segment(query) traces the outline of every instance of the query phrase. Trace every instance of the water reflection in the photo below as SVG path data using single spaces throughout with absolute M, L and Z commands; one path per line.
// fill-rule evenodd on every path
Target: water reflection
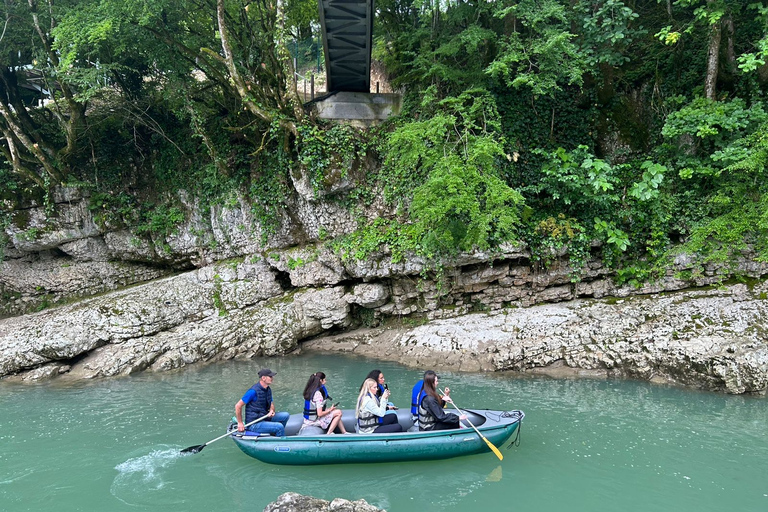
M 290 491 L 303 493 L 329 500 L 341 496 L 352 500 L 363 499 L 376 506 L 390 510 L 434 510 L 436 506 L 458 506 L 469 496 L 489 486 L 501 485 L 503 474 L 502 467 L 491 453 L 454 460 L 401 464 L 394 463 L 376 464 L 294 467 L 269 466 L 255 462 L 250 465 L 242 465 L 230 473 L 223 466 L 212 472 L 212 476 L 225 482 L 236 502 L 246 503 L 253 498 L 252 491 L 268 481 L 275 496 Z

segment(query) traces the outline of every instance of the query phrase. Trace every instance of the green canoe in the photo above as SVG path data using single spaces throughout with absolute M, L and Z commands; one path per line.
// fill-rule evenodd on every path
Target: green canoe
M 401 433 L 330 435 L 321 434 L 307 435 L 298 435 L 303 419 L 301 414 L 292 415 L 286 427 L 285 437 L 250 434 L 240 435 L 233 431 L 232 438 L 239 448 L 248 455 L 266 463 L 288 465 L 391 462 L 442 459 L 491 451 L 489 447 L 471 427 L 451 430 L 421 432 L 414 429 L 410 411 L 397 411 L 398 421 L 406 431 Z M 523 411 L 463 410 L 467 417 L 492 444 L 498 447 L 511 437 L 518 429 L 524 417 Z M 354 410 L 343 410 L 344 425 L 348 431 L 354 432 Z

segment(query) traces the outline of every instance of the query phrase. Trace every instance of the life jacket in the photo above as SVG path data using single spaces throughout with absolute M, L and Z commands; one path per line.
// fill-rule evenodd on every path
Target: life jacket
M 420 431 L 426 431 L 434 429 L 436 421 L 435 417 L 424 407 L 423 402 L 427 395 L 425 393 L 424 396 L 420 398 L 418 409 L 418 426 Z
M 360 433 L 371 433 L 382 420 L 381 418 L 366 409 L 361 409 L 357 421 Z M 377 405 L 381 404 L 377 396 L 368 393 L 367 395 L 376 401 Z M 358 405 L 358 409 L 360 409 L 362 405 L 362 399 Z
M 380 384 L 378 384 L 378 389 L 376 397 L 379 402 L 384 393 L 385 389 L 384 385 Z M 378 422 L 379 424 L 383 423 L 384 419 L 383 417 L 376 417 L 378 418 Z
M 317 411 L 317 407 L 313 400 L 304 400 L 304 406 L 303 417 L 310 421 L 316 421 L 318 418 Z M 324 385 L 317 389 L 321 392 L 324 402 L 332 398 L 328 394 L 326 387 Z
M 255 393 L 254 399 L 249 402 L 245 406 L 245 423 L 249 423 L 263 416 L 269 412 L 272 396 L 270 386 L 265 389 L 258 382 L 249 389 L 254 391 Z M 260 401 L 258 400 L 263 397 L 264 401 Z
M 419 380 L 414 386 L 412 390 L 411 411 L 412 416 L 416 422 L 417 421 L 418 415 L 418 409 L 422 399 L 425 395 L 423 387 L 423 380 Z

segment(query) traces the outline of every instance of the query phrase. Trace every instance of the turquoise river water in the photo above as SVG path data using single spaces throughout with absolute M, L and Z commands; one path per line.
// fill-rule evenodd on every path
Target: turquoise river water
M 256 378 L 257 370 L 266 364 L 279 373 L 272 386 L 278 409 L 299 412 L 302 404 L 300 395 L 309 373 L 319 370 L 327 372 L 329 392 L 345 407 L 351 407 L 363 377 L 376 366 L 384 372 L 395 404 L 408 408 L 411 387 L 421 373 L 392 363 L 349 357 L 307 354 L 301 356 L 200 366 L 164 374 L 147 373 L 124 378 L 74 383 L 55 382 L 26 386 L 0 382 L 0 511 L 260 511 L 283 492 L 292 491 L 324 498 L 364 499 L 391 512 L 456 511 L 701 511 L 768 512 L 768 398 L 727 396 L 631 381 L 535 378 L 503 374 L 441 373 L 441 385 L 448 385 L 458 406 L 525 411 L 520 446 L 502 449 L 502 463 L 491 453 L 433 462 L 295 467 L 265 465 L 243 454 L 228 438 L 217 441 L 195 455 L 180 455 L 181 448 L 204 443 L 222 434 L 237 401 Z

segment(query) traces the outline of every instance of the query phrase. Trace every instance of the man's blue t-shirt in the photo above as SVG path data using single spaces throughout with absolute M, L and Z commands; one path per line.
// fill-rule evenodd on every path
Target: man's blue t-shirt
M 243 395 L 242 400 L 246 405 L 245 423 L 248 423 L 265 415 L 269 412 L 272 401 L 271 387 L 263 388 L 260 383 L 256 383 Z

